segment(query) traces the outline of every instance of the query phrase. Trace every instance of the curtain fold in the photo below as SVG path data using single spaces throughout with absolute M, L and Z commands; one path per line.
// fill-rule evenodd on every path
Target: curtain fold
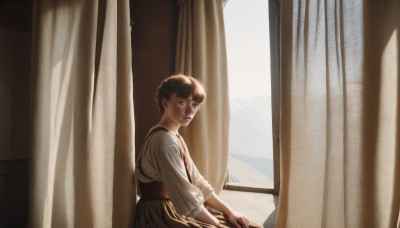
M 281 111 L 280 119 L 281 133 L 281 189 L 277 220 L 277 227 L 375 227 L 386 228 L 396 227 L 399 215 L 400 199 L 400 154 L 399 150 L 400 134 L 400 70 L 400 1 L 394 0 L 381 2 L 369 0 L 363 1 L 320 0 L 316 1 L 282 1 L 281 34 Z
M 136 200 L 133 171 L 134 167 L 134 130 L 129 7 L 129 1 L 92 1 L 45 0 L 34 2 L 32 45 L 33 137 L 33 149 L 30 166 L 31 174 L 30 193 L 30 227 L 128 227 L 132 225 L 132 213 Z
M 224 183 L 227 169 L 229 128 L 229 113 L 228 92 L 227 63 L 223 14 L 223 0 L 212 1 L 178 0 L 179 6 L 178 32 L 177 39 L 176 62 L 175 69 L 177 73 L 181 73 L 192 76 L 199 79 L 204 83 L 207 93 L 207 100 L 189 127 L 182 129 L 182 133 L 188 145 L 192 158 L 205 178 L 210 182 L 217 192 L 221 190 Z

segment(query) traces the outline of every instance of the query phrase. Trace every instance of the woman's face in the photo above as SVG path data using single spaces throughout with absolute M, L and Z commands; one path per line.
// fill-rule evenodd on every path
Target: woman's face
M 163 98 L 164 113 L 170 122 L 176 126 L 188 126 L 188 125 L 194 117 L 199 109 L 200 105 L 199 103 L 193 100 L 192 96 L 185 98 L 178 97 L 174 94 L 169 98 L 171 99 Z

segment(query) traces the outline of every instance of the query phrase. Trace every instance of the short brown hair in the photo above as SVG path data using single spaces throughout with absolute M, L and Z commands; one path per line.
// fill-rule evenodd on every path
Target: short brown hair
M 164 108 L 162 102 L 162 98 L 170 99 L 170 97 L 174 94 L 179 97 L 183 98 L 187 98 L 192 96 L 193 100 L 199 103 L 201 103 L 205 100 L 206 94 L 205 90 L 201 82 L 196 79 L 192 77 L 181 74 L 177 74 L 169 77 L 164 80 L 160 85 L 157 90 L 156 95 L 156 102 L 158 106 L 160 113 L 163 114 L 164 112 Z

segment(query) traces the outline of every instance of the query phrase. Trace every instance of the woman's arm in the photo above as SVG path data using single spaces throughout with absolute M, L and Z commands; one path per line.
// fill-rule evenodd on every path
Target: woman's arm
M 205 204 L 221 212 L 227 216 L 232 224 L 239 228 L 244 227 L 249 227 L 249 222 L 247 218 L 241 214 L 237 212 L 232 209 L 221 200 L 214 192 L 212 188 L 208 183 L 202 176 L 193 162 L 190 157 L 191 172 L 190 174 L 192 178 L 193 184 L 201 190 L 204 196 L 205 200 Z M 208 214 L 204 214 L 202 215 L 207 217 L 211 216 L 216 219 L 214 216 L 205 209 Z M 204 220 L 199 219 L 196 215 L 196 219 L 203 221 Z M 212 224 L 214 223 L 208 222 Z
M 203 206 L 202 206 L 200 211 L 196 216 L 195 218 L 200 221 L 216 226 L 219 226 L 219 220 L 214 216 Z
M 242 214 L 235 211 L 227 205 L 214 193 L 213 193 L 211 197 L 205 202 L 205 204 L 221 212 L 227 216 L 229 220 L 235 227 L 239 228 L 243 227 L 248 228 L 249 226 L 249 222 L 247 218 L 243 215 Z

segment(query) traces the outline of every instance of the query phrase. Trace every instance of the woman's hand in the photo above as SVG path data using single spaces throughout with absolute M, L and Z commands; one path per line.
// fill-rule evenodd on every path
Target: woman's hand
M 241 227 L 248 228 L 249 226 L 249 221 L 245 216 L 240 213 L 232 210 L 230 214 L 227 214 L 227 216 L 230 222 L 237 228 L 243 228 Z
M 219 198 L 214 192 L 212 195 L 205 203 L 209 206 L 221 212 L 226 215 L 231 223 L 237 228 L 243 228 L 241 227 L 248 228 L 249 226 L 249 221 L 245 216 L 231 208 L 219 199 Z

